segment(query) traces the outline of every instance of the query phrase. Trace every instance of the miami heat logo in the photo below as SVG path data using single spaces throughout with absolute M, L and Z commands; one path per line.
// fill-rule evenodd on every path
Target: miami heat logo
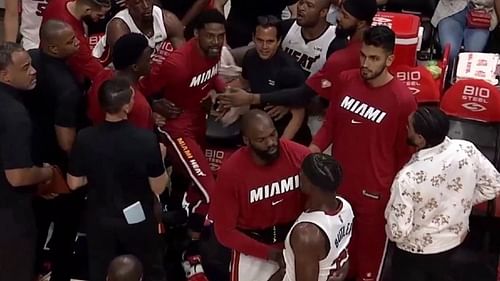
M 155 45 L 155 49 L 153 54 L 151 58 L 151 63 L 154 64 L 161 64 L 174 50 L 172 43 L 169 41 L 165 40 L 165 41 L 160 42 Z

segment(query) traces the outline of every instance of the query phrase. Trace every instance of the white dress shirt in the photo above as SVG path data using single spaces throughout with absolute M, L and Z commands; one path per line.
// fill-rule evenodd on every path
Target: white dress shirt
M 462 140 L 453 140 L 446 138 L 442 143 L 434 147 L 418 151 L 397 175 L 391 188 L 391 196 L 385 211 L 386 223 L 386 232 L 389 239 L 395 242 L 398 248 L 405 251 L 421 254 L 429 254 L 440 253 L 454 248 L 462 243 L 466 236 L 469 228 L 469 217 L 473 205 L 493 199 L 500 194 L 500 174 L 495 168 L 472 143 Z

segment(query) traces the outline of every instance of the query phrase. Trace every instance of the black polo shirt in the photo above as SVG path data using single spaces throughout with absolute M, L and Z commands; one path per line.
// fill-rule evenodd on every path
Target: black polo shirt
M 148 177 L 159 177 L 165 171 L 158 143 L 155 134 L 147 130 L 134 127 L 127 120 L 119 122 L 105 122 L 97 126 L 84 129 L 79 133 L 70 158 L 69 173 L 74 176 L 86 176 L 88 180 L 88 209 L 92 217 L 112 217 L 124 220 L 122 210 L 135 202 L 140 201 L 148 219 L 153 217 L 153 204 L 155 196 L 150 187 Z
M 265 60 L 260 58 L 255 48 L 248 50 L 243 59 L 242 68 L 242 77 L 248 81 L 252 92 L 260 93 L 264 95 L 267 93 L 282 89 L 293 88 L 299 87 L 304 83 L 306 76 L 299 64 L 294 58 L 286 53 L 280 48 L 272 58 Z M 307 116 L 293 141 L 308 145 L 311 139 L 311 134 L 307 124 Z M 279 120 L 274 122 L 280 136 L 281 136 L 293 115 L 289 113 Z M 265 105 L 257 107 L 262 109 Z
M 31 151 L 32 139 L 32 127 L 29 115 L 21 99 L 21 92 L 6 84 L 0 83 L 0 166 L 1 170 L 0 175 L 0 218 L 4 217 L 2 213 L 4 209 L 20 209 L 25 208 L 29 211 L 32 211 L 30 206 L 34 188 L 28 187 L 12 187 L 8 181 L 5 174 L 5 170 L 12 169 L 29 168 L 33 166 Z
M 36 163 L 47 163 L 56 164 L 64 168 L 67 164 L 67 157 L 65 152 L 59 147 L 54 126 L 79 129 L 89 125 L 85 114 L 86 104 L 83 87 L 77 81 L 64 60 L 52 57 L 45 54 L 39 49 L 34 49 L 29 51 L 32 61 L 32 65 L 37 71 L 37 84 L 33 94 L 26 96 L 26 105 L 32 118 L 35 140 L 34 155 Z

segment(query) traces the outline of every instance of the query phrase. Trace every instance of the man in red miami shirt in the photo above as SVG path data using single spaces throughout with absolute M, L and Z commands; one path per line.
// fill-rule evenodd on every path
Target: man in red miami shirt
M 332 153 L 340 163 L 343 168 L 345 179 L 337 192 L 351 203 L 356 216 L 351 244 L 349 250 L 351 257 L 351 268 L 357 280 L 364 281 L 379 280 L 385 252 L 386 244 L 384 210 L 390 196 L 390 187 L 396 174 L 409 159 L 412 152 L 406 141 L 407 137 L 407 118 L 416 108 L 416 102 L 408 87 L 390 74 L 387 68 L 392 64 L 394 57 L 395 33 L 386 26 L 378 26 L 371 28 L 365 32 L 360 56 L 361 68 L 342 72 L 335 82 L 335 94 L 330 97 L 330 105 L 323 125 L 313 140 L 310 149 L 314 152 L 321 152 L 333 143 Z
M 89 80 L 93 80 L 95 76 L 104 69 L 97 59 L 93 57 L 88 40 L 84 20 L 91 20 L 96 22 L 100 19 L 104 18 L 111 5 L 110 0 L 51 0 L 43 14 L 42 23 L 48 20 L 57 20 L 68 23 L 73 29 L 77 38 L 80 43 L 78 52 L 68 59 L 68 63 L 78 78 L 86 78 Z
M 171 102 L 181 109 L 181 113 L 175 118 L 168 119 L 165 125 L 159 128 L 160 136 L 167 146 L 169 158 L 172 162 L 174 171 L 181 171 L 194 183 L 189 186 L 186 199 L 189 204 L 189 220 L 188 225 L 193 239 L 197 239 L 207 215 L 211 193 L 215 186 L 215 181 L 204 153 L 204 143 L 206 131 L 206 117 L 207 111 L 204 105 L 206 101 L 210 101 L 209 94 L 213 89 L 219 92 L 224 91 L 224 84 L 218 77 L 218 68 L 221 52 L 225 37 L 225 18 L 218 10 L 213 9 L 202 12 L 198 18 L 195 33 L 195 37 L 169 55 L 161 65 L 153 65 L 151 74 L 139 82 L 147 95 L 154 94 L 159 92 L 163 93 L 163 98 Z M 166 114 L 166 118 L 171 117 Z
M 242 116 L 241 125 L 245 147 L 238 150 L 222 165 L 217 178 L 217 187 L 213 193 L 213 201 L 210 208 L 210 216 L 213 220 L 216 238 L 225 246 L 233 250 L 232 258 L 231 281 L 246 281 L 267 280 L 276 272 L 283 263 L 282 253 L 286 236 L 295 221 L 304 209 L 305 200 L 299 189 L 300 185 L 299 174 L 303 160 L 310 152 L 307 148 L 299 144 L 286 140 L 278 140 L 278 135 L 271 119 L 264 111 L 254 109 Z
M 128 120 L 137 127 L 152 130 L 154 125 L 151 107 L 137 85 L 139 77 L 150 73 L 150 57 L 153 51 L 148 45 L 148 41 L 142 34 L 134 33 L 129 33 L 118 39 L 114 46 L 113 55 L 113 63 L 116 70 L 115 72 L 109 69 L 102 71 L 94 80 L 88 94 L 88 116 L 94 125 L 99 124 L 105 121 L 105 114 L 102 109 L 99 102 L 99 93 L 102 83 L 115 77 L 121 77 L 130 81 L 134 91 L 134 105 L 128 115 Z

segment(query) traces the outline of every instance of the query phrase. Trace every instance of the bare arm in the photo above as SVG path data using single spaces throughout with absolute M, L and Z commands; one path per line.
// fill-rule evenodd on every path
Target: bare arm
M 304 120 L 305 114 L 305 109 L 303 108 L 294 108 L 290 109 L 290 111 L 292 113 L 292 117 L 284 131 L 281 137 L 281 138 L 286 139 L 293 139 L 300 128 L 301 127 Z
M 163 174 L 158 177 L 153 177 L 155 178 L 149 177 L 149 182 L 151 189 L 155 194 L 159 195 L 163 193 L 168 183 L 169 179 L 169 177 L 166 171 Z
M 72 148 L 74 142 L 76 138 L 76 129 L 74 128 L 70 128 L 58 126 L 56 124 L 55 129 L 56 135 L 59 146 L 62 150 L 68 154 L 69 154 Z
M 5 170 L 5 174 L 8 181 L 13 187 L 20 187 L 33 185 L 41 183 L 48 181 L 52 178 L 53 172 L 51 167 L 31 167 L 29 168 L 9 169 Z
M 295 272 L 297 281 L 317 281 L 319 276 L 319 261 L 325 257 L 327 252 L 325 248 L 326 241 L 323 233 L 316 225 L 309 223 L 299 223 L 293 228 L 290 239 L 290 243 L 295 257 Z
M 185 43 L 184 32 L 184 26 L 182 22 L 172 13 L 166 10 L 163 10 L 164 21 L 165 23 L 165 29 L 166 27 L 168 37 L 172 44 L 175 49 L 179 48 L 181 46 Z
M 126 23 L 122 20 L 118 18 L 115 18 L 110 21 L 107 27 L 106 34 L 106 43 L 110 51 L 109 57 L 110 56 L 111 57 L 112 56 L 111 52 L 115 43 L 116 43 L 118 39 L 127 34 L 130 33 L 130 30 Z
M 195 19 L 207 5 L 209 1 L 210 0 L 197 0 L 187 12 L 184 16 L 181 21 L 184 26 L 188 25 L 191 21 Z
M 224 13 L 224 7 L 228 0 L 215 0 L 215 1 L 214 5 L 216 9 L 218 9 L 223 15 Z
M 16 42 L 19 30 L 19 6 L 20 0 L 5 0 L 5 8 L 4 23 L 5 35 L 4 40 L 10 42 Z
M 71 190 L 75 190 L 81 187 L 86 185 L 88 182 L 87 177 L 85 176 L 77 177 L 70 175 L 72 174 L 67 174 L 67 181 L 68 185 Z

